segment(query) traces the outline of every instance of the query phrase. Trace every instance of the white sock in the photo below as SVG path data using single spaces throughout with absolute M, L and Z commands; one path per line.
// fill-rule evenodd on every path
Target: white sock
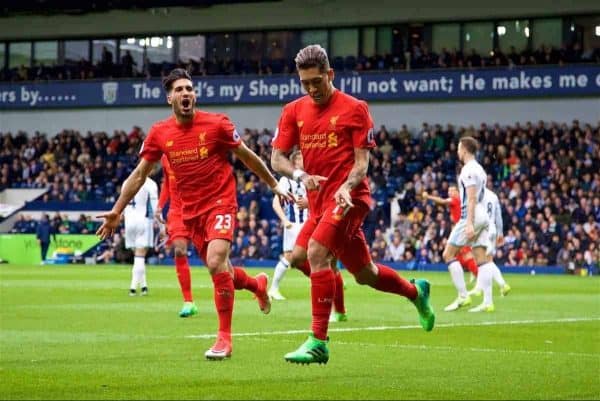
M 271 284 L 271 289 L 275 290 L 279 290 L 279 285 L 284 276 L 289 268 L 289 263 L 286 259 L 285 257 L 281 257 L 275 268 L 273 279 L 273 280 Z
M 137 273 L 137 259 L 138 258 L 134 257 L 134 261 L 131 272 L 131 280 L 130 289 L 135 290 L 137 289 L 138 282 Z
M 145 257 L 135 256 L 134 259 L 133 276 L 135 277 L 136 283 L 140 285 L 140 288 L 147 287 L 146 279 L 145 264 Z
M 494 267 L 497 269 L 494 262 L 487 262 L 479 267 L 478 280 L 481 288 L 483 292 L 483 305 L 492 305 L 493 303 L 492 289 L 493 279 L 493 275 Z
M 448 269 L 455 287 L 457 290 L 459 296 L 464 298 L 467 297 L 466 282 L 465 284 L 463 269 L 459 262 L 455 260 L 449 264 Z
M 501 288 L 505 286 L 506 285 L 506 281 L 505 281 L 501 272 L 495 263 L 493 266 L 493 278 L 494 280 Z

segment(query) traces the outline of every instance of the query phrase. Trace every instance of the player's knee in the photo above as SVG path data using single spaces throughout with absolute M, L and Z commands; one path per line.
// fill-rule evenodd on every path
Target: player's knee
M 227 265 L 225 262 L 223 257 L 219 254 L 217 254 L 213 255 L 207 256 L 206 265 L 210 273 L 213 274 L 221 271 L 226 270 Z
M 311 266 L 319 268 L 325 267 L 329 267 L 328 253 L 327 249 L 321 246 L 317 247 L 309 247 L 307 253 L 307 257 Z
M 307 251 L 302 248 L 294 248 L 286 257 L 285 253 L 284 255 L 290 264 L 291 265 L 296 266 L 302 264 L 307 258 Z
M 174 253 L 175 257 L 182 257 L 187 255 L 187 250 L 185 246 L 176 246 L 174 249 Z

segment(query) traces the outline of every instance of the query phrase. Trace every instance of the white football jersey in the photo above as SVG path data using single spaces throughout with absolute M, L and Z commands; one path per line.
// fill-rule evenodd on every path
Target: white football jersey
M 299 223 L 303 224 L 308 218 L 308 209 L 300 210 L 296 203 L 289 203 L 282 206 L 287 219 L 293 223 Z M 303 183 L 297 181 L 284 176 L 280 178 L 279 183 L 283 185 L 285 189 L 292 193 L 297 199 L 301 197 L 306 198 L 306 189 Z
M 463 166 L 460 173 L 458 181 L 461 203 L 461 219 L 466 219 L 467 215 L 467 188 L 472 186 L 476 187 L 477 204 L 482 204 L 483 201 L 484 191 L 486 187 L 487 175 L 481 165 L 474 159 L 472 159 Z
M 127 220 L 135 220 L 148 219 L 152 220 L 154 217 L 154 212 L 156 211 L 158 202 L 158 187 L 155 181 L 148 177 L 147 177 L 145 182 L 129 204 L 125 208 L 124 213 L 126 222 L 127 224 Z
M 500 236 L 503 232 L 503 225 L 501 208 L 499 200 L 496 194 L 492 191 L 485 187 L 483 202 L 489 221 L 490 227 L 495 227 L 495 230 Z

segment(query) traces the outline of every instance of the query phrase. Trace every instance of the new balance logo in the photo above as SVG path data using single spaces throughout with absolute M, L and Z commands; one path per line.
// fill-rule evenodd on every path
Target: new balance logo
M 318 298 L 317 301 L 319 303 L 332 303 L 333 301 L 333 299 L 331 298 Z

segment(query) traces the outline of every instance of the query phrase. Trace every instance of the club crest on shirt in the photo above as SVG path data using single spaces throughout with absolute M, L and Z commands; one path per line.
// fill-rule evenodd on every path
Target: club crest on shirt
M 203 146 L 199 148 L 199 158 L 202 159 L 206 159 L 208 156 L 208 148 L 205 146 Z
M 302 128 L 304 123 L 304 121 L 300 120 L 301 121 L 297 121 L 297 126 L 298 128 Z
M 339 117 L 339 115 L 337 115 L 330 118 L 330 124 L 335 127 L 336 124 Z
M 200 145 L 204 145 L 206 140 L 206 132 L 201 132 L 199 135 L 199 141 Z
M 338 141 L 337 134 L 334 132 L 332 132 L 328 134 L 327 139 L 327 147 L 331 148 L 333 147 L 337 147 L 338 145 Z
M 173 146 L 173 142 L 174 144 L 173 140 L 168 140 L 165 145 L 166 147 L 170 147 Z

